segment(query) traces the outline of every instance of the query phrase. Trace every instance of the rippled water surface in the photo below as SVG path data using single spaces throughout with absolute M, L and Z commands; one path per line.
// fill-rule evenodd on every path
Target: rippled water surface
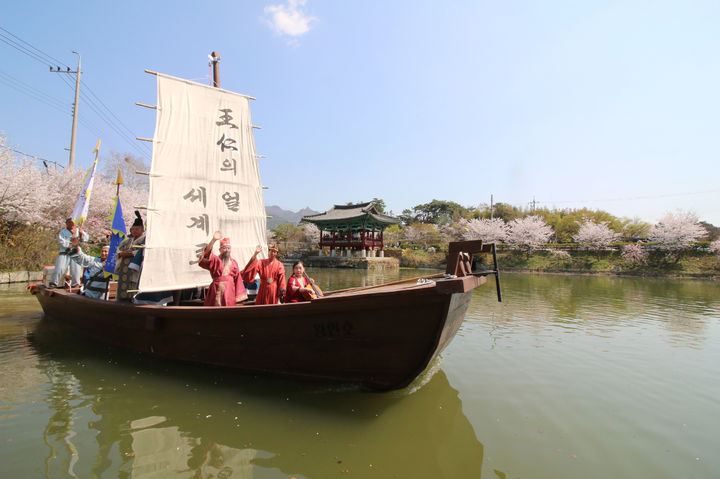
M 720 285 L 705 281 L 507 274 L 503 276 L 504 303 L 496 303 L 493 280 L 476 291 L 461 330 L 441 358 L 408 389 L 382 394 L 359 391 L 350 386 L 315 384 L 240 375 L 143 358 L 133 354 L 89 342 L 43 318 L 38 302 L 19 286 L 0 288 L 0 477 L 60 477 L 411 478 L 637 478 L 720 477 Z M 428 271 L 408 270 L 380 275 L 356 271 L 316 270 L 310 274 L 327 290 L 421 275 Z

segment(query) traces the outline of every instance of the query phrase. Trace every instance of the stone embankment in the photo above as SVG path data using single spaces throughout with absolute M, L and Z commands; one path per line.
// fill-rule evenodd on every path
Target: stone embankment
M 42 281 L 43 273 L 42 271 L 16 271 L 14 272 L 0 272 L 0 284 L 16 283 L 31 282 L 35 282 Z
M 324 256 L 309 256 L 304 259 L 305 266 L 310 267 L 335 268 L 349 268 L 374 270 L 399 269 L 399 260 L 395 258 L 383 257 L 348 257 L 338 256 L 334 257 Z

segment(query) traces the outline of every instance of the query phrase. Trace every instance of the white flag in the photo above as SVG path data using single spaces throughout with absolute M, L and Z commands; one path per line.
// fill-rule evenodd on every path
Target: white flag
M 73 210 L 72 217 L 75 222 L 82 224 L 87 218 L 90 200 L 94 182 L 94 178 L 98 161 L 98 155 L 100 143 L 99 139 L 97 145 L 94 151 L 95 155 L 95 159 L 85 176 L 84 181 L 84 187 L 77 201 Z

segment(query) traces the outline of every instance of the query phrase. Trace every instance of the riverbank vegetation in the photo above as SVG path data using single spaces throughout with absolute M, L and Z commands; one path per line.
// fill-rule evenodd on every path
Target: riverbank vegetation
M 384 237 L 387 253 L 400 258 L 401 267 L 443 267 L 450 241 L 477 239 L 497 243 L 502 267 L 541 271 L 598 271 L 634 274 L 694 274 L 711 276 L 720 274 L 720 228 L 699 220 L 693 212 L 669 212 L 655 226 L 638 219 L 619 218 L 605 211 L 586 209 L 525 209 L 503 203 L 466 207 L 450 201 L 434 200 L 403 211 L 398 217 L 400 223 L 384 230 Z M 57 235 L 81 191 L 85 171 L 64 172 L 27 158 L 17 158 L 0 136 L 0 271 L 35 270 L 54 263 L 57 252 Z M 104 231 L 110 223 L 117 188 L 114 183 L 119 169 L 125 181 L 119 193 L 127 225 L 133 220 L 133 207 L 147 204 L 147 177 L 135 174 L 148 168 L 136 157 L 112 152 L 104 161 L 94 186 L 88 219 L 83 226 L 96 246 L 106 239 Z M 316 253 L 320 232 L 314 225 L 285 223 L 268 231 L 268 240 L 278 242 L 282 251 L 291 256 Z M 382 199 L 373 198 L 377 212 L 391 215 Z
M 488 206 L 464 207 L 452 202 L 434 200 L 405 211 L 399 217 L 401 222 L 386 229 L 383 234 L 387 254 L 399 258 L 403 267 L 442 267 L 445 262 L 449 241 L 480 240 L 497 243 L 501 267 L 505 269 L 557 272 L 596 272 L 645 275 L 685 275 L 720 276 L 720 229 L 711 224 L 699 221 L 694 212 L 668 212 L 655 226 L 636 219 L 618 218 L 604 211 L 584 209 L 575 210 L 523 209 L 498 203 L 492 210 Z M 283 224 L 269 232 L 286 250 L 301 249 L 312 250 L 319 237 L 319 231 L 312 224 L 302 225 Z M 374 198 L 379 212 L 384 212 L 384 201 Z
M 0 271 L 39 270 L 44 265 L 54 264 L 58 249 L 57 235 L 64 226 L 66 217 L 71 213 L 82 188 L 85 171 L 65 171 L 28 158 L 18 158 L 5 144 L 4 138 L 0 137 Z M 124 184 L 120 189 L 120 199 L 123 206 L 126 223 L 132 223 L 134 206 L 147 205 L 147 178 L 134 172 L 148 170 L 142 161 L 130 155 L 112 153 L 105 160 L 95 179 L 88 216 L 83 226 L 95 245 L 106 240 L 105 231 L 111 222 L 117 188 L 113 183 L 117 178 L 118 170 L 122 171 Z

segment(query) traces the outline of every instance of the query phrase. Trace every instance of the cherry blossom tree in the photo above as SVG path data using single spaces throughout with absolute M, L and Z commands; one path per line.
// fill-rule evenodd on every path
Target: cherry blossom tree
M 710 245 L 710 251 L 718 256 L 718 261 L 720 261 L 720 240 L 715 240 L 717 241 L 713 241 Z
M 0 221 L 34 225 L 49 229 L 62 229 L 65 218 L 69 216 L 83 187 L 85 171 L 78 170 L 63 172 L 52 169 L 43 169 L 36 162 L 26 158 L 17 158 L 5 144 L 5 140 L 0 137 Z M 111 205 L 116 193 L 116 187 L 96 177 L 91 198 L 88 219 L 83 226 L 94 241 L 105 239 L 103 232 L 111 224 Z M 147 206 L 147 191 L 125 187 L 121 188 L 120 196 L 126 223 L 131 224 L 134 217 L 134 206 Z
M 509 228 L 505 221 L 500 218 L 493 219 L 473 219 L 466 222 L 466 226 L 464 234 L 464 238 L 468 240 L 481 240 L 487 243 L 499 243 L 508 240 Z
M 431 243 L 436 242 L 439 238 L 439 232 L 437 226 L 431 223 L 413 223 L 403 229 L 404 240 L 410 243 Z
M 554 250 L 551 250 L 554 257 L 559 260 L 563 261 L 567 261 L 571 259 L 571 257 L 570 253 L 564 250 L 556 249 L 552 249 Z
M 648 254 L 644 249 L 640 243 L 624 245 L 623 247 L 621 255 L 624 260 L 631 265 L 635 265 L 644 264 L 647 262 Z
M 615 232 L 609 227 L 607 222 L 602 222 L 598 223 L 586 218 L 581 224 L 578 233 L 573 236 L 574 241 L 587 247 L 592 250 L 598 250 L 607 248 L 610 244 L 618 239 L 621 234 Z
M 464 239 L 464 235 L 467 227 L 468 220 L 464 218 L 457 219 L 457 221 L 440 225 L 438 229 L 439 229 L 440 235 L 443 241 L 450 242 L 459 240 Z
M 320 240 L 320 230 L 315 224 L 311 223 L 307 223 L 303 225 L 303 229 L 305 237 L 305 241 L 313 246 L 318 245 Z
M 538 216 L 531 215 L 513 220 L 509 225 L 508 234 L 508 242 L 526 251 L 529 255 L 532 251 L 548 241 L 553 232 L 550 226 L 546 224 L 544 220 Z
M 688 247 L 690 243 L 698 240 L 706 234 L 706 230 L 699 224 L 697 215 L 693 212 L 689 211 L 685 212 L 679 210 L 675 213 L 668 212 L 651 230 L 649 237 L 650 241 L 659 243 L 661 248 L 668 250 L 680 250 Z

